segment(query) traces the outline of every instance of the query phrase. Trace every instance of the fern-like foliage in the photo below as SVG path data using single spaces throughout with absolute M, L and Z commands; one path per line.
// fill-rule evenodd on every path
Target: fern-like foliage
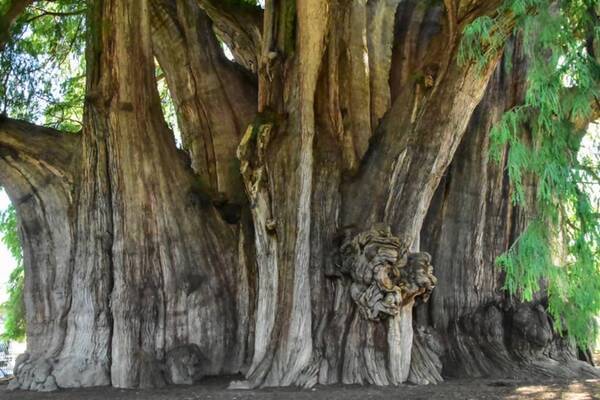
M 510 33 L 519 33 L 523 39 L 528 64 L 527 85 L 524 102 L 507 112 L 491 132 L 492 145 L 491 160 L 500 160 L 508 144 L 507 172 L 514 188 L 513 201 L 528 209 L 533 219 L 513 247 L 496 261 L 506 272 L 505 288 L 512 294 L 519 294 L 524 301 L 530 301 L 536 292 L 547 290 L 548 308 L 558 332 L 566 330 L 582 346 L 588 345 L 597 336 L 598 328 L 594 317 L 600 313 L 600 209 L 598 201 L 600 157 L 577 157 L 586 130 L 580 122 L 591 119 L 593 106 L 600 99 L 600 48 L 593 49 L 600 42 L 599 5 L 595 0 L 564 1 L 536 0 L 507 0 L 495 16 L 476 19 L 464 30 L 459 55 L 459 63 L 473 62 L 482 68 L 490 59 L 490 55 L 503 45 L 506 33 L 502 28 L 509 19 L 513 28 Z M 537 181 L 534 205 L 527 198 L 526 182 L 529 175 Z

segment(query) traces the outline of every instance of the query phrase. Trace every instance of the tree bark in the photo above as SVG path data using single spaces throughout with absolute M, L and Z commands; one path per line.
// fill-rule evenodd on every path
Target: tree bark
M 502 166 L 487 164 L 488 132 L 504 111 L 522 101 L 527 66 L 514 39 L 483 68 L 456 62 L 461 30 L 477 16 L 493 14 L 498 2 L 423 2 L 415 0 L 345 0 L 267 1 L 264 9 L 238 9 L 205 0 L 101 0 L 90 2 L 84 130 L 73 137 L 12 120 L 0 121 L 0 179 L 17 206 L 25 255 L 29 353 L 19 360 L 13 387 L 36 390 L 98 385 L 133 388 L 192 382 L 205 375 L 244 373 L 245 380 L 232 383 L 236 388 L 343 383 L 390 385 L 440 382 L 443 375 L 504 376 L 513 373 L 559 374 L 598 373 L 578 361 L 569 343 L 553 334 L 541 294 L 533 304 L 522 304 L 503 293 L 503 276 L 493 261 L 521 234 L 530 216 L 511 203 L 511 187 Z M 183 149 L 178 149 L 161 113 L 154 72 L 154 56 L 164 71 L 182 132 Z M 217 36 L 231 44 L 238 65 L 224 58 Z M 501 57 L 512 58 L 514 69 L 508 72 Z M 528 192 L 533 202 L 536 182 L 530 178 Z
M 226 59 L 212 30 L 212 23 L 193 0 L 183 1 L 153 0 L 151 11 L 152 35 L 154 52 L 165 74 L 176 108 L 182 135 L 183 146 L 190 156 L 192 167 L 205 183 L 207 192 L 212 192 L 213 197 L 219 193 L 226 198 L 220 200 L 240 204 L 245 202 L 235 151 L 240 141 L 241 135 L 256 113 L 256 88 L 251 77 L 234 64 Z
M 91 24 L 87 61 L 88 75 L 85 120 L 80 149 L 71 148 L 70 154 L 82 154 L 73 189 L 75 200 L 54 197 L 47 201 L 60 211 L 51 214 L 58 222 L 48 222 L 50 232 L 41 232 L 39 241 L 52 243 L 48 236 L 58 236 L 65 242 L 47 251 L 61 260 L 49 266 L 50 277 L 36 275 L 33 268 L 43 265 L 44 250 L 27 244 L 36 237 L 24 232 L 26 255 L 27 294 L 39 293 L 41 300 L 27 301 L 29 318 L 45 311 L 39 318 L 42 324 L 28 323 L 29 356 L 20 360 L 15 385 L 25 389 L 41 389 L 112 384 L 117 387 L 140 387 L 159 386 L 167 382 L 190 383 L 201 375 L 239 372 L 245 359 L 236 312 L 244 312 L 237 299 L 247 296 L 247 284 L 239 277 L 236 228 L 228 225 L 206 199 L 197 177 L 176 148 L 174 139 L 163 119 L 155 83 L 148 8 L 144 0 L 130 2 L 106 1 L 93 2 L 90 9 Z M 20 211 L 22 228 L 27 229 L 25 214 Z M 37 201 L 33 207 L 38 214 L 44 206 Z M 34 182 L 37 191 L 45 185 Z M 39 223 L 40 216 L 34 215 L 34 223 Z M 63 229 L 54 235 L 50 229 Z
M 424 356 L 414 358 L 411 368 L 411 380 L 416 383 L 438 382 L 441 374 L 453 377 L 508 377 L 512 378 L 596 376 L 599 372 L 588 364 L 578 360 L 577 349 L 567 336 L 561 337 L 553 328 L 544 293 L 538 293 L 532 303 L 523 303 L 505 293 L 503 271 L 494 263 L 497 257 L 508 250 L 526 227 L 535 208 L 536 180 L 530 176 L 525 181 L 528 211 L 512 202 L 512 189 L 507 176 L 507 147 L 499 164 L 488 161 L 490 141 L 489 132 L 505 111 L 520 103 L 524 97 L 527 62 L 521 46 L 521 39 L 517 38 L 508 44 L 504 54 L 505 59 L 497 68 L 488 86 L 484 97 L 472 116 L 465 136 L 453 161 L 438 188 L 421 232 L 422 244 L 431 251 L 436 263 L 436 273 L 439 283 L 429 303 L 418 307 L 416 317 L 420 343 L 414 350 L 422 352 Z M 433 373 L 427 362 L 437 364 L 437 373 Z M 523 132 L 525 140 L 531 140 L 527 132 Z
M 25 288 L 25 299 L 28 353 L 20 358 L 18 374 L 28 383 L 23 387 L 35 390 L 51 390 L 57 387 L 54 379 L 47 380 L 46 371 L 51 368 L 46 360 L 60 356 L 66 336 L 66 327 L 72 298 L 71 279 L 73 272 L 71 257 L 74 246 L 74 228 L 71 217 L 74 202 L 72 191 L 79 162 L 77 150 L 80 144 L 80 137 L 73 135 L 65 135 L 53 130 L 39 127 L 20 121 L 5 119 L 0 121 L 1 154 L 0 159 L 0 179 L 17 211 L 23 255 L 23 262 L 26 267 Z

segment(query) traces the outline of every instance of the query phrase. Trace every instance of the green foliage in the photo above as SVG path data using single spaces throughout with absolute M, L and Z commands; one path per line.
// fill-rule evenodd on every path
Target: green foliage
M 597 4 L 593 1 L 508 0 L 495 16 L 479 18 L 466 28 L 460 50 L 459 63 L 474 62 L 480 67 L 485 66 L 504 38 L 501 28 L 509 19 L 514 26 L 512 33 L 521 32 L 528 61 L 527 88 L 524 103 L 508 111 L 492 131 L 492 159 L 501 160 L 505 145 L 509 145 L 508 174 L 514 187 L 513 200 L 534 216 L 527 229 L 509 251 L 496 261 L 506 270 L 506 289 L 528 301 L 543 286 L 548 292 L 548 308 L 560 333 L 566 328 L 580 345 L 588 345 L 599 331 L 594 316 L 600 314 L 600 207 L 594 197 L 598 192 L 600 164 L 598 157 L 577 158 L 584 134 L 575 122 L 590 118 L 591 104 L 599 99 L 600 66 L 591 53 L 590 41 L 600 39 Z M 532 176 L 538 181 L 534 201 L 527 196 L 527 181 Z
M 458 53 L 458 62 L 462 65 L 473 60 L 476 62 L 477 68 L 481 71 L 486 67 L 493 55 L 502 49 L 507 39 L 506 30 L 500 29 L 499 23 L 490 17 L 485 16 L 477 19 L 465 27 Z
M 84 89 L 84 25 L 85 2 L 73 0 L 59 0 L 50 2 L 36 2 L 19 17 L 12 29 L 11 39 L 0 54 L 0 113 L 10 114 L 12 117 L 25 119 L 67 131 L 75 132 L 81 129 Z M 1 6 L 6 6 L 6 0 Z
M 7 287 L 7 291 L 9 296 L 8 300 L 0 306 L 0 312 L 4 318 L 4 331 L 0 336 L 3 340 L 15 340 L 19 341 L 25 338 L 25 313 L 23 296 L 24 280 L 24 270 L 23 266 L 21 245 L 18 234 L 18 231 L 15 208 L 11 205 L 8 209 L 0 213 L 0 235 L 2 241 L 18 264 L 10 275 Z

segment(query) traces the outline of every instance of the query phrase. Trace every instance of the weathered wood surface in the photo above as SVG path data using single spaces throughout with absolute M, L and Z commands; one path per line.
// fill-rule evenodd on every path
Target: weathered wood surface
M 573 347 L 552 332 L 542 295 L 532 304 L 521 304 L 506 297 L 494 259 L 512 243 L 524 227 L 528 216 L 510 202 L 510 186 L 501 166 L 487 165 L 488 131 L 504 110 L 520 101 L 526 66 L 515 39 L 482 70 L 456 61 L 460 30 L 478 13 L 492 13 L 497 2 L 423 2 L 415 0 L 345 0 L 267 1 L 264 10 L 205 0 L 100 0 L 90 2 L 85 120 L 82 134 L 69 136 L 11 119 L 0 120 L 0 180 L 17 208 L 25 255 L 28 353 L 19 360 L 14 388 L 37 390 L 100 385 L 130 388 L 192 382 L 205 375 L 243 373 L 246 379 L 231 386 L 245 387 L 356 383 L 387 385 L 440 382 L 443 375 L 477 376 L 523 374 L 558 375 L 598 373 L 577 359 Z M 154 75 L 154 57 L 165 73 L 182 133 L 183 149 L 178 149 L 161 113 Z M 224 59 L 217 37 L 229 44 L 237 63 Z M 501 57 L 513 58 L 513 72 L 505 71 Z

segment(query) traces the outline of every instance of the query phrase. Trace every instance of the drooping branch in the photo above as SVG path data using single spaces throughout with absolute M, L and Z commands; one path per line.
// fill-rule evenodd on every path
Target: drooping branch
M 489 162 L 488 157 L 491 144 L 490 128 L 499 121 L 505 112 L 523 101 L 526 83 L 522 78 L 527 72 L 528 63 L 518 46 L 508 45 L 504 55 L 512 62 L 500 62 L 492 77 L 483 98 L 471 118 L 464 137 L 432 200 L 421 234 L 423 247 L 430 251 L 436 261 L 436 273 L 440 283 L 433 293 L 431 301 L 418 307 L 415 314 L 419 332 L 423 332 L 411 366 L 412 382 L 431 383 L 431 362 L 438 363 L 441 372 L 440 358 L 444 360 L 444 372 L 453 377 L 570 376 L 574 374 L 594 376 L 597 372 L 576 359 L 577 355 L 565 339 L 552 332 L 551 322 L 546 311 L 544 293 L 537 294 L 532 303 L 522 303 L 504 291 L 504 271 L 496 262 L 497 257 L 507 251 L 531 221 L 531 210 L 534 206 L 537 188 L 536 178 L 528 174 L 524 186 L 525 207 L 511 201 L 511 193 L 514 189 L 507 174 L 509 145 L 505 146 L 498 162 Z M 517 134 L 528 142 L 532 139 L 527 129 L 522 129 Z
M 213 28 L 218 36 L 229 48 L 238 62 L 249 70 L 255 73 L 257 72 L 261 41 L 262 11 L 259 6 L 254 6 L 240 2 L 242 4 L 234 4 L 237 2 L 217 0 L 197 0 L 198 4 L 206 13 L 213 22 Z

